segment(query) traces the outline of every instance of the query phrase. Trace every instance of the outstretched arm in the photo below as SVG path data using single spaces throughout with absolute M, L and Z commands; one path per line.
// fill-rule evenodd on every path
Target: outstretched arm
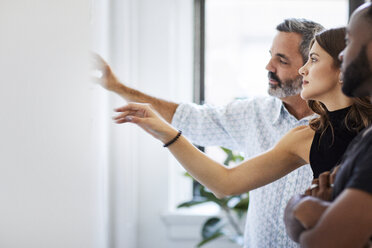
M 95 54 L 93 56 L 94 61 L 95 69 L 100 71 L 103 77 L 97 78 L 98 82 L 106 89 L 115 93 L 119 95 L 127 101 L 129 102 L 150 103 L 153 107 L 167 122 L 171 123 L 174 114 L 179 104 L 164 100 L 151 96 L 129 87 L 121 83 L 105 60 L 103 60 L 99 55 Z
M 304 151 L 301 156 L 291 150 L 293 148 L 298 148 L 298 136 L 293 133 L 289 133 L 271 150 L 252 159 L 245 161 L 236 167 L 230 168 L 224 166 L 212 160 L 193 146 L 186 138 L 182 136 L 173 144 L 168 148 L 172 153 L 183 166 L 192 176 L 211 190 L 218 197 L 229 195 L 239 194 L 262 186 L 280 178 L 308 161 L 302 158 L 308 156 L 308 152 L 310 148 L 312 132 L 310 138 L 306 138 L 302 143 L 306 143 Z M 171 140 L 176 136 L 178 131 L 169 124 L 162 120 L 148 104 L 141 104 L 132 103 L 116 110 L 121 113 L 115 118 L 117 123 L 124 123 L 128 122 L 135 123 L 156 138 L 165 143 Z M 302 155 L 306 153 L 307 148 L 307 155 Z

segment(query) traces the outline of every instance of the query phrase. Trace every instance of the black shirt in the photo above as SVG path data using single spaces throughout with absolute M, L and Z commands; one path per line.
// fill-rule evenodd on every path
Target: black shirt
M 343 160 L 337 173 L 334 185 L 333 195 L 333 199 L 337 198 L 345 188 L 353 188 L 365 191 L 372 194 L 372 125 L 358 135 L 352 142 L 346 152 Z
M 345 117 L 349 111 L 351 107 L 347 107 L 339 110 L 327 112 L 331 124 L 333 128 L 333 135 L 330 125 L 324 132 L 322 136 L 320 132 L 315 132 L 313 140 L 310 151 L 310 164 L 313 171 L 314 178 L 318 178 L 319 174 L 326 171 L 330 171 L 334 166 L 338 165 L 345 151 L 349 144 L 357 134 L 357 132 L 348 130 L 345 124 Z

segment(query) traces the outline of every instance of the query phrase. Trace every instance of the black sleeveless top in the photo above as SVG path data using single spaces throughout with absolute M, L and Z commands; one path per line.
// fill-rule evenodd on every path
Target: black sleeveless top
M 357 134 L 357 132 L 350 131 L 346 128 L 345 121 L 345 117 L 351 107 L 349 107 L 334 111 L 327 111 L 328 116 L 333 128 L 334 135 L 332 137 L 332 131 L 330 126 L 325 131 L 322 137 L 320 132 L 315 132 L 313 140 L 310 151 L 310 164 L 313 171 L 314 178 L 318 178 L 319 174 L 323 172 L 331 170 L 335 166 L 339 163 L 347 147 L 352 140 Z

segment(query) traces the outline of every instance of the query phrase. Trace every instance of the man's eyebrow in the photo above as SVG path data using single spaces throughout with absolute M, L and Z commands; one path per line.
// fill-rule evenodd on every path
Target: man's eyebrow
M 280 57 L 286 60 L 289 60 L 289 58 L 283 54 L 279 53 L 276 53 L 276 56 Z

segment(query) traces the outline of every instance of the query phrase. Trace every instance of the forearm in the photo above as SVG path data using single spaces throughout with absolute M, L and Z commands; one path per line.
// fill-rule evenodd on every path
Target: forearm
M 169 150 L 188 172 L 198 181 L 204 185 L 209 189 L 219 198 L 221 198 L 230 194 L 232 190 L 233 184 L 229 177 L 230 172 L 228 168 L 221 164 L 213 160 L 200 151 L 195 147 L 182 135 L 175 143 L 169 146 Z
M 284 212 L 284 220 L 287 234 L 293 241 L 298 242 L 299 242 L 299 238 L 301 234 L 304 230 L 306 230 L 303 226 L 295 216 L 294 214 L 294 210 L 297 206 L 302 200 L 304 196 L 305 195 L 294 195 L 288 202 Z
M 330 204 L 329 202 L 325 202 L 314 197 L 302 195 L 296 195 L 291 198 L 286 207 L 284 215 L 284 219 L 287 233 L 292 240 L 299 242 L 301 235 L 308 230 L 314 227 L 317 223 Z
M 322 215 L 330 205 L 330 202 L 324 201 L 314 197 L 306 196 L 303 201 L 302 201 L 295 207 L 294 211 L 294 215 L 297 220 L 307 229 L 313 228 L 317 223 Z
M 372 198 L 370 193 L 356 189 L 346 189 L 329 206 L 319 219 L 314 227 L 302 233 L 300 237 L 300 241 L 301 247 L 307 248 L 316 247 L 316 248 L 329 247 L 363 247 L 369 240 L 372 234 L 372 215 L 370 210 L 372 209 Z
M 283 151 L 279 149 L 269 151 L 254 158 L 245 161 L 234 167 L 228 168 L 221 164 L 216 162 L 194 147 L 185 137 L 181 136 L 180 140 L 171 145 L 169 148 L 172 153 L 183 166 L 194 178 L 214 192 L 216 196 L 223 196 L 240 194 L 265 185 L 285 175 L 301 164 L 288 155 Z M 168 140 L 175 135 L 171 136 L 167 136 Z M 167 140 L 161 140 L 165 143 Z
M 127 101 L 130 102 L 147 103 L 151 104 L 154 109 L 169 123 L 171 123 L 174 114 L 179 104 L 172 102 L 160 99 L 146 94 L 132 88 L 130 88 L 120 83 L 116 85 L 116 87 L 110 90 L 119 95 Z

